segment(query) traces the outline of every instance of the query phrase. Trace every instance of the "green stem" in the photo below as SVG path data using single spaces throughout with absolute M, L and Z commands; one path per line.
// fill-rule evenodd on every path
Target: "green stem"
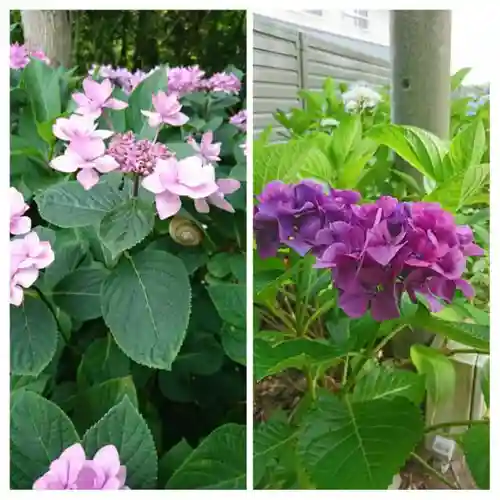
M 133 191 L 133 197 L 136 198 L 138 197 L 138 192 L 139 188 L 140 178 L 139 174 L 135 174 L 134 178 Z
M 346 383 L 348 377 L 349 365 L 349 356 L 347 355 L 344 362 L 344 368 L 342 380 L 342 385 L 344 386 Z
M 70 342 L 70 338 L 66 336 L 58 317 L 57 311 L 51 302 L 42 292 L 37 286 L 31 286 L 36 292 L 40 298 L 50 310 L 56 322 L 57 327 L 64 339 L 68 346 Z
M 446 477 L 436 470 L 430 465 L 421 457 L 412 451 L 411 456 L 423 466 L 425 470 L 452 489 L 461 489 L 449 481 Z
M 318 309 L 316 311 L 308 320 L 305 325 L 303 330 L 304 334 L 309 328 L 311 324 L 315 321 L 322 315 L 331 309 L 336 303 L 336 299 L 331 300 L 325 303 Z
M 443 428 L 452 427 L 457 427 L 475 425 L 489 425 L 489 419 L 485 419 L 481 420 L 472 420 L 456 421 L 444 422 L 432 425 L 427 427 L 424 432 L 427 433 Z
M 456 354 L 473 354 L 488 355 L 490 354 L 489 350 L 477 349 L 471 349 L 464 348 L 460 349 L 445 349 L 443 353 L 447 356 L 452 356 Z
M 314 402 L 317 398 L 316 385 L 316 380 L 314 376 L 313 378 L 312 372 L 309 368 L 306 373 L 306 376 L 308 388 L 308 389 L 309 394 L 310 392 L 311 398 Z

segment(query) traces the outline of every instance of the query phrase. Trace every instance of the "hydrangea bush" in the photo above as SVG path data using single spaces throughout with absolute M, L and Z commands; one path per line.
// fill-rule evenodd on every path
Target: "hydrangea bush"
M 458 108 L 452 105 L 452 139 L 448 143 L 419 128 L 390 124 L 388 91 L 360 85 L 349 88 L 326 80 L 322 92 L 300 91 L 304 106 L 286 114 L 278 110 L 274 117 L 286 130 L 287 140 L 273 143 L 269 129 L 254 141 L 255 230 L 254 283 L 255 324 L 254 361 L 257 406 L 254 434 L 254 486 L 260 489 L 387 489 L 408 460 L 418 461 L 450 489 L 460 488 L 419 456 L 421 445 L 437 435 L 452 437 L 463 451 L 478 488 L 489 489 L 489 409 L 477 421 L 436 421 L 431 409 L 449 403 L 455 395 L 459 374 L 454 371 L 457 353 L 489 355 L 489 287 L 482 277 L 488 276 L 489 218 L 489 103 L 482 103 L 473 115 L 464 112 L 457 126 Z M 409 338 L 413 332 L 426 335 L 430 342 L 412 343 L 403 355 L 398 354 L 396 342 Z M 485 405 L 489 408 L 489 363 L 478 368 Z M 396 153 L 407 162 L 408 170 L 400 173 L 394 162 Z M 430 346 L 435 336 L 443 338 L 443 348 Z M 455 75 L 451 87 L 460 85 Z
M 10 213 L 11 255 L 11 487 L 17 489 L 186 489 L 212 487 L 245 488 L 245 223 L 246 129 L 242 120 L 241 73 L 235 67 L 206 77 L 201 69 L 159 67 L 147 73 L 95 68 L 84 79 L 49 65 L 46 59 L 19 46 L 11 46 L 11 162 Z M 224 471 L 217 465 L 222 457 L 233 464 Z

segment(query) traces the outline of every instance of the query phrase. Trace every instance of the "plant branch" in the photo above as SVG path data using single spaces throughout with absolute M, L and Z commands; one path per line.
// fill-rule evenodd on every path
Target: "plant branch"
M 304 327 L 303 331 L 306 332 L 314 321 L 315 321 L 322 315 L 331 309 L 336 303 L 336 299 L 334 299 L 327 302 L 326 302 L 318 309 L 316 311 L 307 321 Z
M 411 456 L 423 466 L 425 470 L 452 489 L 460 489 L 455 485 L 448 480 L 445 476 L 436 470 L 421 457 L 412 451 Z
M 475 425 L 489 425 L 489 419 L 488 418 L 481 420 L 470 420 L 456 421 L 444 422 L 432 425 L 427 427 L 424 431 L 426 433 L 432 432 L 439 429 L 443 428 L 452 427 L 457 427 Z

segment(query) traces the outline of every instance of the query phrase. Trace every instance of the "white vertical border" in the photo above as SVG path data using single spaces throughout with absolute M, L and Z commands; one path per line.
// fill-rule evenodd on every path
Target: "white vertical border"
M 246 221 L 247 225 L 246 272 L 247 285 L 246 292 L 246 310 L 247 372 L 246 386 L 247 390 L 247 419 L 246 450 L 247 490 L 253 490 L 253 15 L 251 10 L 246 9 L 246 84 L 247 94 L 246 98 L 247 108 L 247 191 L 247 204 Z

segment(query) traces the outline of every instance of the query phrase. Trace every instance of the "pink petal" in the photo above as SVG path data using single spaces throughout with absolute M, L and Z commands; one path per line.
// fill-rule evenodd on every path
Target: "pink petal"
M 159 126 L 162 122 L 162 119 L 160 114 L 156 112 L 152 112 L 144 110 L 141 110 L 141 112 L 144 116 L 148 117 L 148 123 L 150 127 L 155 128 Z
M 85 107 L 89 106 L 90 102 L 90 101 L 87 96 L 83 93 L 76 93 L 72 94 L 72 99 L 81 107 Z
M 10 287 L 10 304 L 11 304 L 18 307 L 22 304 L 24 296 L 24 292 L 22 288 L 19 286 L 15 286 L 15 285 Z
M 110 80 L 106 79 L 100 83 L 96 81 L 90 77 L 83 80 L 83 86 L 86 96 L 97 105 L 102 106 L 111 95 L 112 91 L 112 86 Z
M 106 101 L 106 102 L 104 106 L 105 107 L 116 110 L 122 110 L 128 107 L 128 103 L 117 99 L 115 98 L 111 98 Z
M 210 208 L 205 198 L 200 198 L 202 199 L 195 199 L 194 202 L 195 209 L 200 213 L 209 213 Z
M 23 217 L 18 217 L 10 221 L 10 233 L 14 235 L 21 235 L 29 232 L 31 228 L 31 219 L 26 216 L 21 216 Z
M 217 184 L 219 187 L 220 191 L 224 194 L 231 194 L 236 191 L 240 188 L 241 184 L 238 180 L 228 178 L 226 179 L 221 179 L 217 180 Z
M 232 205 L 226 200 L 225 199 L 223 195 L 222 196 L 218 193 L 209 196 L 208 198 L 211 204 L 221 209 L 231 213 L 234 213 L 235 211 Z
M 118 168 L 119 166 L 118 162 L 110 155 L 104 155 L 94 160 L 95 169 L 101 173 L 107 173 L 112 171 Z
M 104 155 L 106 148 L 105 144 L 103 140 L 99 138 L 89 139 L 91 138 L 81 138 L 83 139 L 72 140 L 68 146 L 67 151 L 73 152 L 79 155 L 83 160 L 88 161 L 94 160 L 96 158 Z
M 95 170 L 91 168 L 87 168 L 79 171 L 77 175 L 77 179 L 85 190 L 89 190 L 99 182 L 99 176 Z
M 105 130 L 95 130 L 92 135 L 98 138 L 103 139 L 107 139 L 114 135 L 114 133 L 113 131 Z
M 155 201 L 158 214 L 160 219 L 166 219 L 176 214 L 181 208 L 181 201 L 180 197 L 167 191 L 156 195 Z
M 39 273 L 38 269 L 34 268 L 29 268 L 27 269 L 23 269 L 18 271 L 15 275 L 15 280 L 14 278 L 15 283 L 20 285 L 24 288 L 28 288 L 34 284 L 38 277 Z
M 115 446 L 111 445 L 108 445 L 103 447 L 94 455 L 93 462 L 102 468 L 107 476 L 115 476 L 119 473 L 120 467 L 120 460 L 118 452 Z
M 71 137 L 67 134 L 65 130 L 68 126 L 68 124 L 69 120 L 64 118 L 58 118 L 52 127 L 53 135 L 62 140 L 69 141 Z
M 70 173 L 75 172 L 83 162 L 83 159 L 77 154 L 67 150 L 64 154 L 60 156 L 55 158 L 50 162 L 50 166 L 54 169 L 61 172 Z
M 161 180 L 160 172 L 154 171 L 153 173 L 143 179 L 142 186 L 147 190 L 155 194 L 159 194 L 165 191 L 164 187 Z
M 210 131 L 205 132 L 202 137 L 201 142 L 202 145 L 208 146 L 212 143 L 213 137 L 213 133 L 210 129 Z
M 163 120 L 164 122 L 173 126 L 181 126 L 188 122 L 190 118 L 186 115 L 180 112 L 179 112 L 172 115 L 164 117 Z

